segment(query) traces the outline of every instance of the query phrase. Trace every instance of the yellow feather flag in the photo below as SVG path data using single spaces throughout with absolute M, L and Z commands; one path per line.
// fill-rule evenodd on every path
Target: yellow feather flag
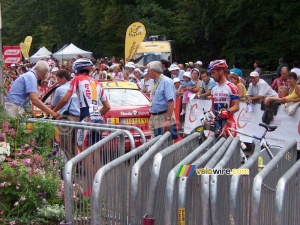
M 28 48 L 26 44 L 22 42 L 21 41 L 20 46 L 23 57 L 29 59 L 29 55 L 27 50 Z
M 29 53 L 32 41 L 32 36 L 27 36 L 24 41 L 25 45 L 26 43 L 27 49 L 27 55 L 29 55 Z
M 133 23 L 127 28 L 125 42 L 125 63 L 129 63 L 127 62 L 134 57 L 139 47 L 144 39 L 146 34 L 146 30 L 144 25 L 143 24 L 139 22 L 134 22 L 136 23 Z

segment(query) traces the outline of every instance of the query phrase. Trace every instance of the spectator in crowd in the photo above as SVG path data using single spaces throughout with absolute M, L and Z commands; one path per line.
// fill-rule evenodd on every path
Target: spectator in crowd
M 186 104 L 188 103 L 190 95 L 194 92 L 191 91 L 195 84 L 191 79 L 191 73 L 187 71 L 183 74 L 184 81 L 182 83 L 181 88 L 183 91 L 182 106 L 182 110 L 180 114 L 180 115 L 184 115 L 185 114 Z
M 75 156 L 74 149 L 74 144 L 76 143 L 75 136 L 75 129 L 66 130 L 66 127 L 59 126 L 59 144 L 61 148 L 65 150 L 65 153 L 68 159 L 70 159 Z M 59 86 L 55 91 L 54 96 L 51 103 L 51 109 L 54 109 L 57 104 L 62 97 L 66 94 L 70 87 L 71 75 L 68 70 L 59 70 L 56 75 Z M 78 99 L 76 93 L 73 93 L 69 101 L 58 111 L 62 116 L 63 120 L 79 122 L 80 111 Z
M 150 78 L 149 74 L 147 69 L 145 69 L 144 73 L 144 77 L 141 81 L 141 91 L 147 94 L 152 92 L 154 84 L 154 80 Z
M 200 61 L 196 61 L 194 64 L 195 68 L 199 70 L 201 74 L 203 63 Z
M 129 72 L 126 70 L 124 70 L 123 73 L 123 80 L 125 81 L 129 81 L 130 77 L 129 79 Z
M 282 67 L 285 67 L 283 66 L 287 67 L 287 65 L 284 58 L 280 58 L 278 62 L 279 62 L 279 64 L 277 68 L 276 73 L 277 77 L 280 77 L 281 75 L 281 71 Z
M 140 68 L 135 68 L 134 71 L 134 75 L 135 79 L 134 80 L 134 84 L 135 82 L 140 89 L 141 87 L 141 81 L 143 73 Z
M 255 71 L 261 76 L 262 75 L 262 71 L 260 67 L 261 67 L 260 61 L 259 60 L 255 60 L 254 62 L 254 66 L 255 70 L 253 71 Z
M 184 71 L 185 70 L 185 66 L 182 64 L 177 64 L 177 66 L 178 66 L 180 70 Z
M 101 73 L 100 68 L 96 67 L 94 70 L 93 74 L 92 75 L 93 78 L 97 80 L 101 79 L 100 78 L 100 71 Z
M 259 103 L 266 97 L 278 97 L 278 94 L 262 79 L 260 79 L 259 75 L 257 72 L 253 71 L 254 72 L 251 72 L 249 77 L 250 77 L 251 82 L 249 86 L 248 90 L 246 94 L 247 103 L 252 103 L 254 104 Z
M 288 81 L 287 83 L 287 75 L 289 72 L 288 67 L 284 66 L 281 69 L 281 75 L 280 77 L 275 79 L 272 83 L 271 87 L 277 92 L 278 92 L 278 87 L 282 86 L 286 86 L 286 87 L 290 88 L 290 85 Z
M 162 74 L 163 70 L 160 61 L 152 61 L 147 66 L 148 72 L 150 76 L 154 81 L 154 86 L 153 90 L 151 94 L 150 103 L 150 115 L 151 113 L 149 124 L 149 128 L 151 133 L 151 137 L 153 138 L 167 131 L 170 131 L 174 140 L 178 137 L 177 130 L 175 124 L 175 116 L 174 112 L 175 98 L 175 90 L 174 85 L 172 80 Z
M 298 85 L 300 82 L 300 67 L 298 59 L 297 61 L 296 59 L 293 63 L 293 69 L 292 67 L 291 72 L 295 72 L 297 74 L 298 80 Z
M 29 101 L 44 112 L 51 115 L 55 118 L 60 116 L 59 113 L 55 112 L 48 107 L 42 102 L 38 99 L 37 92 L 37 80 L 40 80 L 44 78 L 48 72 L 50 68 L 46 61 L 39 60 L 36 64 L 33 70 L 31 70 L 18 77 L 12 85 L 10 90 L 7 94 L 5 100 L 5 110 L 7 115 L 15 117 L 19 115 L 24 115 L 26 107 L 29 105 Z
M 232 72 L 231 73 L 229 76 L 229 81 L 236 85 L 236 86 L 238 89 L 240 101 L 246 101 L 246 100 L 245 96 L 247 91 L 244 85 L 241 83 L 238 75 Z
M 161 64 L 162 62 L 163 73 L 164 75 L 170 78 L 171 78 L 171 73 L 168 69 L 170 65 L 170 62 L 166 60 L 160 60 Z
M 22 65 L 18 67 L 18 74 L 21 75 L 27 72 L 28 71 L 26 67 L 27 66 Z
M 211 93 L 212 88 L 217 85 L 213 78 L 210 78 L 208 75 L 207 71 L 205 69 L 201 71 L 201 81 L 202 79 L 201 85 L 199 91 L 195 97 L 195 98 L 199 98 L 204 100 L 206 99 L 210 99 Z
M 243 75 L 243 73 L 241 69 L 240 68 L 240 63 L 236 61 L 233 63 L 233 69 L 230 70 L 230 72 L 232 72 L 236 74 L 240 77 L 244 76 Z
M 112 76 L 114 81 L 117 81 L 124 80 L 124 72 L 122 73 L 120 68 L 119 66 L 115 66 L 113 69 L 113 71 Z M 128 71 L 125 72 L 128 74 Z
M 181 80 L 180 82 L 179 78 L 174 78 L 173 81 L 175 88 L 176 96 L 181 96 L 183 93 L 181 86 Z
M 169 68 L 168 70 L 171 72 L 171 76 L 173 80 L 176 77 L 180 79 L 180 81 L 184 81 L 183 76 L 184 70 L 182 70 L 178 67 L 179 66 L 173 63 Z
M 287 74 L 287 81 L 289 82 L 290 86 L 287 96 L 281 97 L 282 95 L 278 97 L 273 97 L 266 98 L 264 102 L 268 105 L 270 102 L 271 101 L 279 101 L 282 103 L 296 102 L 300 102 L 300 85 L 297 85 L 298 77 L 297 79 L 297 74 L 293 72 L 291 72 Z M 287 87 L 285 86 L 281 86 L 281 88 L 283 87 Z
M 133 62 L 128 62 L 125 66 L 125 70 L 128 71 L 129 75 L 130 78 L 132 74 L 133 75 L 134 75 L 133 72 L 135 68 L 135 66 Z

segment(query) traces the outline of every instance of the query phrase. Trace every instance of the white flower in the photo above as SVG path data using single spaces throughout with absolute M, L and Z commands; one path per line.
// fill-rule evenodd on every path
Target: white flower
M 20 204 L 17 202 L 15 202 L 14 206 L 18 206 Z

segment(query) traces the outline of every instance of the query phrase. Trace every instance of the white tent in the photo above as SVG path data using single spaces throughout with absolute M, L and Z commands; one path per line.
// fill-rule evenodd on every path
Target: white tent
M 93 52 L 85 51 L 77 47 L 73 44 L 71 42 L 71 44 L 62 50 L 53 54 L 52 57 L 59 60 L 65 59 L 69 60 L 68 59 L 76 58 L 77 55 L 80 55 L 84 57 L 91 57 L 92 53 Z
M 46 57 L 51 55 L 52 54 L 47 48 L 43 47 L 39 49 L 35 54 L 30 57 L 30 62 L 32 63 L 36 62 L 41 59 L 45 59 Z

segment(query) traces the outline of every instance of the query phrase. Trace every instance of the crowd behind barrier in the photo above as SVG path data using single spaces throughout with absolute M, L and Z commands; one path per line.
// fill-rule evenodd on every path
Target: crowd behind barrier
M 287 224 L 276 222 L 286 220 L 292 225 L 298 224 L 298 216 L 294 214 L 300 210 L 299 198 L 292 196 L 298 193 L 299 161 L 296 163 L 297 142 L 284 143 L 283 150 L 258 173 L 259 142 L 254 142 L 255 150 L 246 163 L 240 167 L 240 142 L 238 137 L 221 138 L 216 144 L 210 137 L 202 143 L 201 133 L 194 133 L 174 144 L 169 141 L 170 133 L 168 132 L 149 141 L 125 154 L 125 140 L 126 132 L 122 129 L 116 129 L 107 136 L 67 162 L 63 174 L 65 186 L 65 220 L 60 224 L 108 224 L 149 225 L 178 224 L 206 224 L 210 225 L 221 224 Z M 225 169 L 249 169 L 250 175 L 216 175 L 214 171 L 221 171 Z M 104 127 L 96 127 L 90 126 L 83 129 L 109 129 Z M 180 168 L 185 165 L 189 169 L 182 172 Z M 61 126 L 59 122 L 52 121 L 57 126 Z M 210 172 L 203 173 L 201 169 L 205 171 L 210 168 Z M 73 124 L 64 126 L 76 128 Z M 189 168 L 194 168 L 193 172 Z

